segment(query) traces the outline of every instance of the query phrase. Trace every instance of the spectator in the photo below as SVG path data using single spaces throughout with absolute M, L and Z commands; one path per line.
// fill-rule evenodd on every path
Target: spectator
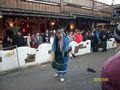
M 30 33 L 28 33 L 27 40 L 27 46 L 30 47 L 31 47 L 31 37 Z
M 35 35 L 33 34 L 32 33 L 31 39 L 32 43 L 31 41 L 31 47 L 34 48 L 38 48 L 39 44 L 39 43 Z
M 37 42 L 39 46 L 42 42 L 43 44 L 43 40 L 41 36 L 40 37 L 40 33 L 37 33 L 36 36 L 36 42 L 37 40 L 36 44 Z
M 98 46 L 100 38 L 99 39 L 100 33 L 100 32 L 97 28 L 94 32 L 93 43 L 93 50 L 94 52 L 98 51 Z
M 81 31 L 81 33 L 83 37 L 83 41 L 86 41 L 86 33 L 84 29 Z
M 47 44 L 50 40 L 50 34 L 48 30 L 46 30 L 45 37 L 45 41 Z
M 103 51 L 106 51 L 107 49 L 107 45 L 108 35 L 106 31 L 104 29 L 102 32 L 101 30 L 100 37 L 101 42 L 103 49 Z
M 39 44 L 42 44 L 43 42 L 42 34 L 40 34 L 39 39 Z
M 74 38 L 74 40 L 78 43 L 82 42 L 83 41 L 83 37 L 80 31 L 78 30 L 75 31 L 78 33 L 75 33 Z
M 8 47 L 12 46 L 12 38 L 9 37 L 9 36 L 6 36 L 3 38 L 3 48 L 5 48 L 4 50 L 7 50 L 11 48 L 8 48 Z M 6 49 L 7 47 L 8 49 Z
M 73 33 L 71 32 L 69 32 L 67 36 L 71 43 L 73 40 Z
M 108 31 L 107 30 L 108 40 L 111 38 L 113 38 L 112 32 Z
M 20 28 L 21 27 L 18 27 L 16 23 L 15 23 L 12 29 L 13 33 L 14 37 L 15 36 Z
M 7 27 L 6 32 L 6 36 L 8 36 L 13 39 L 14 35 L 13 36 L 13 32 L 14 31 L 10 30 L 10 27 Z
M 13 40 L 13 44 L 19 46 L 17 47 L 25 46 L 25 43 L 24 38 L 21 32 L 19 31 L 18 31 Z
M 116 50 L 116 54 L 111 57 L 105 61 L 105 64 L 104 62 L 101 74 L 101 78 L 108 78 L 108 82 L 101 82 L 102 86 L 102 90 L 120 90 L 120 84 L 119 86 L 120 76 L 120 69 L 119 71 L 120 65 L 120 24 L 119 24 L 114 32 L 114 36 L 117 44 L 118 49 Z
M 46 36 L 44 32 L 43 32 L 41 36 L 42 36 L 43 43 L 47 42 L 46 41 Z
M 91 34 L 89 30 L 86 32 L 86 40 L 90 40 L 91 38 L 90 34 Z

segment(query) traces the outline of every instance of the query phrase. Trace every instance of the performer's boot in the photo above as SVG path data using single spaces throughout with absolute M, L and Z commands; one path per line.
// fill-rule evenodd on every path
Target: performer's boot
M 60 81 L 63 82 L 66 80 L 62 77 L 61 79 L 60 77 Z
M 60 82 L 64 82 L 65 81 L 64 76 L 66 74 L 60 74 Z

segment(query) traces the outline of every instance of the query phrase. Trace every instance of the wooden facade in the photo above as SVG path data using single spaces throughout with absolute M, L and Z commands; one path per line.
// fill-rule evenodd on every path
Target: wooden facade
M 54 27 L 49 25 L 50 21 L 55 21 L 56 24 L 62 22 L 62 25 L 63 27 L 69 23 L 72 18 L 73 21 L 71 22 L 77 22 L 77 26 L 80 26 L 80 23 L 83 21 L 88 20 L 85 22 L 90 23 L 94 23 L 94 19 L 97 19 L 98 21 L 102 21 L 102 19 L 105 21 L 110 21 L 110 19 L 112 16 L 112 7 L 109 5 L 95 1 L 96 0 L 36 0 L 32 1 L 26 0 L 0 0 L 0 16 L 2 15 L 3 16 L 2 20 L 0 17 L 0 45 L 1 45 L 1 38 L 5 35 L 6 25 L 7 27 L 6 22 L 10 23 L 15 24 L 20 27 L 21 26 L 20 23 L 27 19 L 26 18 L 26 17 L 30 17 L 31 18 L 27 21 L 34 22 L 36 22 L 32 25 L 30 25 L 32 30 L 32 33 L 41 32 L 43 32 L 49 28 L 51 29 Z M 80 20 L 81 18 L 86 20 Z M 77 21 L 78 19 L 79 21 L 79 22 Z M 39 1 L 41 2 L 36 2 Z M 89 21 L 90 20 L 92 21 Z
M 63 18 L 64 21 L 65 22 L 64 18 L 65 19 L 74 19 L 87 18 L 92 19 L 94 20 L 89 22 L 93 23 L 95 18 L 96 19 L 99 21 L 103 19 L 104 21 L 106 20 L 110 21 L 110 19 L 112 16 L 112 7 L 109 5 L 99 2 L 98 2 L 94 0 L 35 0 L 31 1 L 27 0 L 0 0 L 0 14 L 1 16 L 1 12 L 4 17 L 9 16 L 1 21 L 0 19 L 0 26 L 3 26 L 1 27 L 0 28 L 0 37 L 2 33 L 3 35 L 4 30 L 1 30 L 4 28 L 6 20 L 10 17 L 13 20 L 12 23 L 16 23 L 14 21 L 14 19 L 20 18 L 19 23 L 26 17 L 32 16 L 37 18 L 37 20 L 31 19 L 31 21 L 38 22 L 37 24 L 32 26 L 33 30 L 38 31 L 43 31 L 43 29 L 47 29 L 49 20 L 48 21 L 49 18 L 58 20 Z M 47 19 L 47 20 L 43 20 L 39 19 L 42 17 Z M 15 15 L 12 17 L 10 16 Z M 87 21 L 89 21 L 88 19 Z M 37 2 L 38 1 L 40 2 Z M 42 27 L 43 26 L 45 27 Z
M 16 10 L 19 9 L 23 10 L 38 11 L 45 12 L 60 13 L 77 13 L 81 14 L 90 15 L 104 17 L 111 17 L 112 7 L 106 4 L 98 2 L 93 0 L 43 0 L 41 1 L 45 1 L 44 3 L 42 2 L 35 2 L 24 0 L 0 0 L 0 8 L 8 9 L 12 9 Z M 53 1 L 52 3 L 48 3 L 52 1 Z M 46 1 L 48 2 L 46 4 Z M 61 2 L 61 1 L 62 1 L 62 5 Z

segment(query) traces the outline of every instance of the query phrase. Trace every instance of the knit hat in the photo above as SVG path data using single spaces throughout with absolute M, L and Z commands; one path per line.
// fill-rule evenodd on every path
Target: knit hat
M 120 40 L 120 24 L 118 24 L 118 25 L 115 31 L 114 30 L 114 35 L 115 39 Z

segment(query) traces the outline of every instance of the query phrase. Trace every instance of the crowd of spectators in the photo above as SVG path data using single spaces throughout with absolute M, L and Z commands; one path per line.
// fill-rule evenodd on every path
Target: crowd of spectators
M 7 27 L 6 34 L 3 39 L 3 48 L 9 47 L 12 46 L 17 45 L 17 47 L 26 46 L 34 48 L 38 48 L 39 45 L 43 43 L 48 43 L 52 44 L 54 39 L 54 37 L 56 30 L 46 30 L 46 31 L 42 33 L 36 32 L 38 33 L 28 33 L 28 35 L 27 36 L 23 36 L 22 34 L 23 33 L 19 31 L 15 34 L 13 34 L 11 30 L 8 28 Z M 81 41 L 91 40 L 91 47 L 94 52 L 98 51 L 98 47 L 101 45 L 103 47 L 103 51 L 106 51 L 106 46 L 107 42 L 106 44 L 107 40 L 108 40 L 113 37 L 113 34 L 108 31 L 104 30 L 100 30 L 96 28 L 94 31 L 86 30 L 81 30 L 77 29 L 73 31 L 67 32 L 69 31 L 65 31 L 66 36 L 69 38 L 70 42 L 75 41 L 78 43 L 83 42 Z

